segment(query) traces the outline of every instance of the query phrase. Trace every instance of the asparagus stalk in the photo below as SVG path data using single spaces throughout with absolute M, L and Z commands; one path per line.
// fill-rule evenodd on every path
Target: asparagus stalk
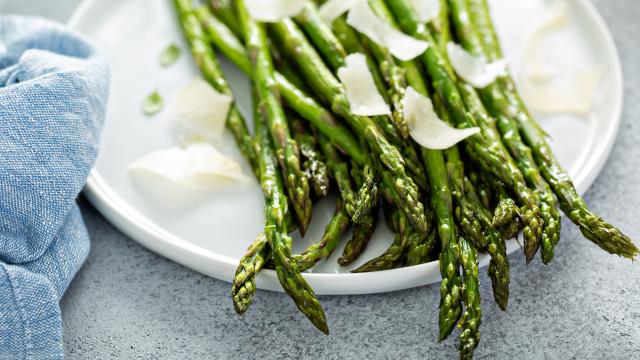
M 288 203 L 284 190 L 284 185 L 278 167 L 277 159 L 274 151 L 271 147 L 270 135 L 266 127 L 266 119 L 262 119 L 267 112 L 258 110 L 257 113 L 261 115 L 256 117 L 256 131 L 260 143 L 259 158 L 262 190 L 265 196 L 265 228 L 264 232 L 272 252 L 278 277 L 286 293 L 291 297 L 298 308 L 318 329 L 327 334 L 328 328 L 323 310 L 313 291 L 301 275 L 296 263 L 291 258 L 291 240 L 286 234 L 287 225 L 285 219 Z
M 360 183 L 360 188 L 358 191 L 356 202 L 356 208 L 352 219 L 356 224 L 365 221 L 370 218 L 370 214 L 378 199 L 378 179 L 377 179 L 372 166 L 366 165 L 363 170 L 364 178 Z
M 517 120 L 519 128 L 524 140 L 533 152 L 533 157 L 543 175 L 559 200 L 561 209 L 578 226 L 585 237 L 593 242 L 607 252 L 631 259 L 633 259 L 638 255 L 639 251 L 628 236 L 589 210 L 585 201 L 577 192 L 569 175 L 558 162 L 546 140 L 546 135 L 532 116 L 517 92 L 513 79 L 509 76 L 505 76 L 500 80 L 501 93 L 505 98 L 511 112 L 509 117 Z M 483 54 L 490 60 L 502 58 L 502 53 L 491 21 L 486 2 L 478 0 L 468 0 L 471 7 L 472 20 L 476 25 L 473 29 L 481 34 Z M 551 247 L 556 245 L 552 242 Z
M 522 216 L 525 226 L 523 231 L 525 239 L 525 253 L 528 263 L 532 259 L 539 246 L 543 223 L 535 195 L 527 186 L 523 176 L 504 147 L 492 123 L 492 119 L 488 115 L 474 89 L 457 79 L 450 68 L 446 58 L 440 51 L 433 37 L 424 25 L 419 22 L 407 0 L 387 0 L 392 10 L 404 31 L 417 38 L 427 41 L 430 45 L 420 57 L 430 77 L 434 88 L 438 94 L 445 102 L 451 114 L 451 118 L 458 127 L 466 127 L 479 126 L 483 131 L 466 139 L 465 143 L 467 151 L 470 155 L 484 170 L 493 174 L 502 180 L 518 198 L 523 207 Z
M 560 235 L 560 215 L 556 208 L 557 204 L 553 193 L 549 185 L 543 178 L 534 161 L 531 150 L 524 142 L 519 133 L 518 125 L 513 115 L 510 105 L 502 93 L 499 83 L 494 82 L 479 91 L 487 107 L 496 120 L 503 142 L 509 150 L 530 187 L 535 190 L 544 223 L 544 227 L 541 241 L 543 263 L 549 263 L 553 257 L 553 249 L 557 243 Z M 480 37 L 471 21 L 471 14 L 466 0 L 448 0 L 451 6 L 456 32 L 464 48 L 476 56 L 486 57 L 483 50 Z
M 419 236 L 412 227 L 405 214 L 397 208 L 394 207 L 392 211 L 392 218 L 395 226 L 391 226 L 395 229 L 396 235 L 393 242 L 385 252 L 379 256 L 369 261 L 352 271 L 354 273 L 386 270 L 394 267 L 397 263 L 415 236 Z
M 321 198 L 328 195 L 330 184 L 327 167 L 323 157 L 317 146 L 317 140 L 316 136 L 312 135 L 297 116 L 293 114 L 289 114 L 288 118 L 290 119 L 294 137 L 300 147 L 301 154 L 305 159 L 303 163 L 303 170 L 313 188 L 316 195 Z
M 341 266 L 346 266 L 350 264 L 361 255 L 364 251 L 375 230 L 377 222 L 376 216 L 377 208 L 373 208 L 368 215 L 359 222 L 354 225 L 352 237 L 347 242 L 341 256 L 339 257 L 338 262 Z
M 321 241 L 310 246 L 302 253 L 298 255 L 294 255 L 292 258 L 296 263 L 300 271 L 305 271 L 311 268 L 319 261 L 328 257 L 333 251 L 342 237 L 349 223 L 349 218 L 342 204 L 342 200 L 338 196 L 335 213 L 326 227 Z
M 256 290 L 255 278 L 271 255 L 270 249 L 265 236 L 264 232 L 261 232 L 256 239 L 249 247 L 246 252 L 240 260 L 233 280 L 231 293 L 235 311 L 239 314 L 243 314 L 248 308 L 251 303 Z
M 438 258 L 432 257 L 433 249 L 437 246 L 438 235 L 436 231 L 432 231 L 427 234 L 422 233 L 412 238 L 408 248 L 405 264 L 407 266 L 419 265 L 436 259 Z
M 353 217 L 354 225 L 351 237 L 346 244 L 342 254 L 338 260 L 338 263 L 343 266 L 348 265 L 358 258 L 365 249 L 374 232 L 377 225 L 377 216 L 378 190 L 377 179 L 374 179 L 375 175 L 372 166 L 365 166 L 364 170 L 359 169 L 354 163 L 351 169 L 351 174 L 355 184 L 360 186 L 357 203 L 362 204 L 369 202 L 369 205 L 356 207 L 356 212 Z M 364 195 L 366 188 L 370 190 Z M 361 199 L 366 196 L 366 200 Z
M 481 315 L 480 298 L 478 274 L 477 251 L 461 236 L 459 240 L 460 245 L 464 284 L 463 298 L 464 300 L 465 310 L 459 325 L 461 332 L 459 336 L 459 347 L 461 359 L 472 359 L 474 350 L 477 346 L 480 340 L 480 335 L 479 328 L 481 321 Z
M 230 94 L 231 90 L 223 75 L 215 54 L 208 45 L 208 39 L 196 17 L 190 0 L 175 0 L 175 6 L 188 42 L 197 65 L 206 81 L 219 92 Z M 239 314 L 244 313 L 250 304 L 255 291 L 255 277 L 262 267 L 270 252 L 264 236 L 259 236 L 257 240 L 252 244 L 240 261 L 232 284 L 232 296 L 234 307 Z M 241 152 L 251 165 L 255 175 L 259 178 L 260 172 L 257 155 L 252 138 L 249 133 L 245 122 L 234 104 L 227 117 L 226 125 L 232 132 Z
M 443 340 L 451 333 L 462 313 L 461 296 L 461 289 L 462 285 L 460 276 L 458 259 L 459 251 L 457 240 L 456 228 L 453 220 L 452 197 L 443 157 L 441 152 L 424 150 L 423 154 L 426 162 L 430 165 L 428 173 L 432 192 L 431 202 L 438 221 L 438 231 L 441 244 L 441 250 L 439 260 L 442 279 L 440 291 L 441 295 L 439 310 L 439 340 Z
M 254 88 L 258 97 L 256 104 L 255 126 L 260 145 L 259 160 L 261 179 L 261 184 L 265 198 L 265 235 L 272 251 L 276 272 L 285 292 L 291 297 L 298 308 L 318 329 L 327 334 L 328 329 L 324 312 L 313 291 L 301 274 L 296 264 L 291 258 L 291 239 L 287 235 L 287 225 L 285 215 L 288 211 L 288 201 L 286 196 L 282 177 L 278 169 L 278 159 L 270 139 L 272 135 L 268 129 L 269 117 L 274 116 L 274 109 L 269 110 L 268 107 L 277 108 L 273 103 L 278 100 L 257 80 Z M 243 0 L 238 0 L 237 5 L 238 13 L 242 21 L 245 34 L 251 34 L 257 51 L 256 56 L 257 72 L 265 72 L 256 78 L 265 81 L 273 81 L 269 73 L 268 54 L 263 48 L 266 44 L 260 45 L 264 38 L 264 34 L 261 30 L 261 25 L 252 21 L 248 15 Z
M 405 162 L 397 148 L 390 143 L 375 124 L 369 117 L 355 115 L 350 112 L 349 105 L 344 89 L 340 83 L 326 66 L 316 51 L 309 43 L 304 35 L 293 21 L 289 19 L 285 19 L 272 25 L 271 30 L 286 53 L 295 59 L 301 72 L 310 85 L 332 108 L 335 113 L 347 120 L 357 133 L 362 135 L 375 155 L 379 156 L 382 162 L 395 175 L 394 186 L 404 204 L 403 208 L 408 210 L 407 215 L 417 229 L 426 230 L 426 224 L 424 216 L 424 207 L 419 200 L 419 192 L 413 180 L 407 174 L 405 170 Z
M 242 27 L 250 57 L 255 68 L 254 81 L 259 101 L 265 104 L 259 108 L 267 112 L 265 116 L 272 141 L 282 170 L 288 196 L 298 220 L 299 230 L 304 235 L 311 219 L 312 209 L 307 178 L 301 169 L 298 145 L 291 135 L 285 114 L 280 102 L 280 96 L 274 78 L 274 70 L 265 30 L 263 24 L 253 21 L 250 17 L 242 2 L 237 2 L 237 10 Z

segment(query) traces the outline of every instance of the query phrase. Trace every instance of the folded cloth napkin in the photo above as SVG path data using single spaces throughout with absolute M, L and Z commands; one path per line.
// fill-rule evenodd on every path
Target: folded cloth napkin
M 63 359 L 62 331 L 59 300 L 88 254 L 89 240 L 76 200 L 95 161 L 108 92 L 108 69 L 87 42 L 64 27 L 39 18 L 5 16 L 0 18 L 0 359 Z

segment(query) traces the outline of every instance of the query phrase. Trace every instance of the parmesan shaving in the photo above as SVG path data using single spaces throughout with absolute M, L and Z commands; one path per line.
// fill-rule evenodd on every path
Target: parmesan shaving
M 411 87 L 408 87 L 402 100 L 402 104 L 404 108 L 404 117 L 408 124 L 411 137 L 419 144 L 426 148 L 438 150 L 446 149 L 458 143 L 466 138 L 481 131 L 478 127 L 462 129 L 453 128 L 441 120 L 434 111 L 432 102 L 429 98 L 420 94 Z
M 180 90 L 174 97 L 169 105 L 169 112 L 178 133 L 178 138 L 184 143 L 186 138 L 190 141 L 194 139 L 199 140 L 208 140 L 216 142 L 220 141 L 224 132 L 227 116 L 233 100 L 231 96 L 219 93 L 204 80 L 197 78 Z
M 181 205 L 202 196 L 205 192 L 227 186 L 237 182 L 248 182 L 248 177 L 244 175 L 239 164 L 235 161 L 218 152 L 213 146 L 205 143 L 193 143 L 184 148 L 172 148 L 155 151 L 139 158 L 129 166 L 129 173 L 145 192 L 159 202 L 169 205 Z
M 350 104 L 350 109 L 353 114 L 363 116 L 386 115 L 391 113 L 388 105 L 378 90 L 371 73 L 364 55 L 360 53 L 356 53 L 349 55 L 346 59 L 346 65 L 338 70 L 338 76 L 346 90 L 346 94 Z
M 546 83 L 542 84 L 529 81 L 523 82 L 522 87 L 523 98 L 530 107 L 538 111 L 548 113 L 574 113 L 578 115 L 587 115 L 591 112 L 593 97 L 601 77 L 601 69 L 586 69 L 567 76 L 564 82 L 559 83 L 555 82 L 550 84 Z
M 558 75 L 558 71 L 545 62 L 544 52 L 540 51 L 542 39 L 547 34 L 560 29 L 568 25 L 568 16 L 567 18 L 568 4 L 564 1 L 555 1 L 552 5 L 550 16 L 536 27 L 529 36 L 525 44 L 524 58 L 525 60 L 525 75 L 529 80 L 542 83 L 549 81 Z
M 477 88 L 483 88 L 492 83 L 499 77 L 505 74 L 507 66 L 506 60 L 502 59 L 488 64 L 484 59 L 473 56 L 457 44 L 450 42 L 447 45 L 447 52 L 452 66 L 457 75 L 470 84 Z
M 591 109 L 594 95 L 602 74 L 601 69 L 591 68 L 571 71 L 561 71 L 558 67 L 549 63 L 543 50 L 542 41 L 546 35 L 561 30 L 569 24 L 567 13 L 568 7 L 567 1 L 557 0 L 552 5 L 550 16 L 532 31 L 525 44 L 525 52 L 524 75 L 521 80 L 521 87 L 524 100 L 530 107 L 538 111 L 548 113 L 574 113 L 580 115 L 588 115 Z
M 428 43 L 414 38 L 403 33 L 397 30 L 377 16 L 370 7 L 367 1 L 360 1 L 350 9 L 347 18 L 347 23 L 379 45 L 387 48 L 393 56 L 403 61 L 408 61 L 423 53 L 428 48 Z
M 305 6 L 306 0 L 245 0 L 245 4 L 250 16 L 254 20 L 262 22 L 277 22 L 285 18 L 294 16 L 300 13 Z
M 440 0 L 411 0 L 412 5 L 419 20 L 423 23 L 427 23 L 433 20 L 439 16 L 441 8 Z
M 336 19 L 341 16 L 352 8 L 357 2 L 363 0 L 329 0 L 320 6 L 319 11 L 322 18 L 329 24 L 330 24 Z

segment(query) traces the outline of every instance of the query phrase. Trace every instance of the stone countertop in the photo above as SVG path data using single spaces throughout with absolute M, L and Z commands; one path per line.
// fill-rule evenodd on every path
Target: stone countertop
M 323 336 L 311 326 L 284 294 L 259 291 L 251 310 L 242 317 L 235 315 L 229 297 L 229 284 L 203 276 L 146 250 L 113 227 L 84 200 L 80 200 L 85 220 L 92 238 L 92 248 L 88 259 L 62 300 L 65 348 L 68 359 L 163 358 L 180 359 L 207 358 L 224 359 L 247 358 L 374 359 L 381 358 L 457 358 L 457 335 L 441 343 L 437 343 L 437 311 L 440 290 L 438 284 L 392 293 L 358 296 L 321 296 L 331 330 L 330 336 Z M 521 253 L 511 255 L 511 294 L 508 312 L 501 312 L 493 302 L 490 283 L 485 270 L 481 270 L 481 295 L 483 299 L 482 340 L 476 352 L 476 359 L 516 358 L 527 359 L 637 359 L 640 346 L 640 268 L 630 262 L 607 254 L 583 238 L 577 228 L 564 218 L 561 242 L 556 251 L 556 260 L 548 267 L 537 261 L 526 267 Z M 640 25 L 640 9 L 635 0 L 594 0 L 615 38 L 623 65 L 625 84 L 625 103 L 621 128 L 615 147 L 601 174 L 585 196 L 593 210 L 640 240 L 639 209 L 633 206 L 640 204 L 640 122 L 636 120 L 640 112 Z M 0 0 L 1 12 L 43 15 L 64 23 L 80 0 Z

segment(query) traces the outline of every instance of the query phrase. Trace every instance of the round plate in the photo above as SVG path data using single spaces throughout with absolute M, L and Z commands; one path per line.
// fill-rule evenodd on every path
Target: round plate
M 224 189 L 188 207 L 166 208 L 147 195 L 131 181 L 127 168 L 135 159 L 154 150 L 176 146 L 166 111 L 150 118 L 142 115 L 141 102 L 155 88 L 169 101 L 175 92 L 199 74 L 189 54 L 170 0 L 115 0 L 111 1 L 85 0 L 71 19 L 70 26 L 85 34 L 101 47 L 112 68 L 112 83 L 107 118 L 101 141 L 101 152 L 94 170 L 89 177 L 86 194 L 99 211 L 125 233 L 147 248 L 204 274 L 227 281 L 232 279 L 238 259 L 263 226 L 263 198 L 258 183 Z M 605 24 L 590 2 L 583 0 L 568 1 L 570 26 L 545 40 L 544 45 L 553 58 L 575 67 L 600 67 L 603 72 L 591 113 L 586 118 L 570 115 L 536 116 L 552 139 L 551 144 L 561 163 L 568 169 L 580 192 L 584 192 L 594 180 L 606 160 L 616 136 L 622 107 L 622 87 L 621 68 L 614 44 Z M 318 294 L 353 294 L 392 291 L 437 282 L 440 278 L 437 262 L 373 273 L 350 274 L 349 270 L 382 253 L 392 241 L 392 234 L 382 222 L 365 253 L 351 267 L 340 267 L 336 261 L 343 248 L 336 249 L 330 258 L 320 263 L 305 277 Z M 492 10 L 506 55 L 516 72 L 521 64 L 522 44 L 531 27 L 548 15 L 548 3 L 541 0 L 492 0 Z M 329 198 L 316 206 L 311 227 L 304 239 L 294 238 L 294 253 L 321 239 L 323 229 L 333 211 L 333 202 Z M 244 114 L 250 114 L 249 81 L 237 70 L 222 58 L 223 66 Z M 177 63 L 167 69 L 158 65 L 158 54 L 173 41 L 184 50 Z M 258 278 L 257 287 L 272 290 L 281 290 L 274 271 L 264 269 Z M 222 151 L 245 163 L 229 139 Z M 509 253 L 519 248 L 514 240 L 508 243 Z M 481 266 L 488 264 L 488 256 L 480 257 Z

